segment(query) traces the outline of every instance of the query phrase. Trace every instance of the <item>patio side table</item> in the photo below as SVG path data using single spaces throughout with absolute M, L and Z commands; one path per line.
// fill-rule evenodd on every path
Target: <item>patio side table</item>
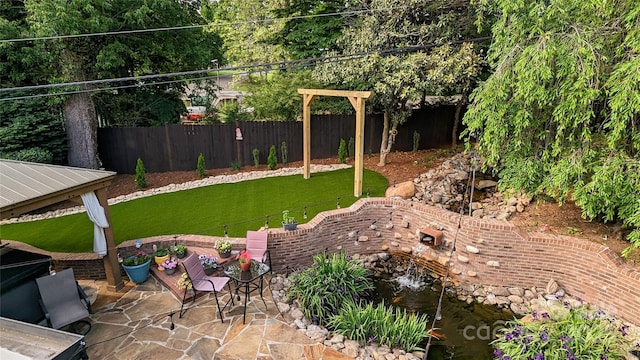
M 237 261 L 230 264 L 224 268 L 224 273 L 235 282 L 235 295 L 239 301 L 240 299 L 240 292 L 245 295 L 243 311 L 243 325 L 246 320 L 246 310 L 247 300 L 250 296 L 250 293 L 255 290 L 259 290 L 259 294 L 261 299 L 267 308 L 266 302 L 263 297 L 263 279 L 265 274 L 270 271 L 270 267 L 266 264 L 251 259 L 250 271 L 241 271 L 239 264 Z

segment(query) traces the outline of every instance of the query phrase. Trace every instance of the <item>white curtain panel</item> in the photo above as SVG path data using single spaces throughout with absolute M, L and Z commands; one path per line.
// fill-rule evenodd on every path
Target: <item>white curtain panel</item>
M 89 192 L 81 195 L 82 200 L 86 209 L 88 217 L 94 224 L 94 242 L 93 251 L 101 256 L 105 256 L 107 253 L 106 237 L 103 229 L 109 227 L 109 224 L 106 218 L 105 212 L 103 208 L 100 204 L 94 192 Z

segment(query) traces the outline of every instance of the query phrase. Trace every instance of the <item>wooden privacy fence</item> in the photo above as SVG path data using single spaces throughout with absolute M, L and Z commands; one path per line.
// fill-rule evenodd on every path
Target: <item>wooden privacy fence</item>
M 168 124 L 163 127 L 108 128 L 98 128 L 99 154 L 105 169 L 124 174 L 135 174 L 136 158 L 142 158 L 147 172 L 190 171 L 196 169 L 198 155 L 202 152 L 208 169 L 232 167 L 233 163 L 238 161 L 242 166 L 253 165 L 253 148 L 260 151 L 260 164 L 266 164 L 270 146 L 276 145 L 279 164 L 281 160 L 281 143 L 286 142 L 289 161 L 301 161 L 303 157 L 302 122 L 257 121 L 238 123 L 244 140 L 236 140 L 235 124 L 191 125 Z M 406 123 L 399 127 L 394 150 L 412 151 L 414 130 L 420 134 L 419 149 L 433 148 L 450 145 L 455 110 L 455 106 L 440 106 L 432 108 L 416 110 Z M 355 133 L 354 115 L 313 115 L 312 119 L 311 136 L 311 158 L 323 158 L 336 157 L 340 141 L 344 139 L 348 143 Z M 367 114 L 365 121 L 365 131 L 364 148 L 365 153 L 378 153 L 380 147 L 383 124 L 383 114 Z

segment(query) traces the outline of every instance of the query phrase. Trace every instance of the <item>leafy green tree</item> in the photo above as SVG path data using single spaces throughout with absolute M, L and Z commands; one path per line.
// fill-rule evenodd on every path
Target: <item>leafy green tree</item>
M 49 81 L 54 83 L 126 77 L 205 68 L 213 58 L 219 56 L 219 38 L 196 27 L 174 31 L 169 37 L 166 31 L 159 31 L 103 36 L 66 37 L 42 42 L 47 50 L 57 61 L 50 63 Z M 31 34 L 39 37 L 159 28 L 205 23 L 198 13 L 200 1 L 146 0 L 25 0 L 24 5 L 27 12 L 27 24 Z M 130 125 L 132 118 L 142 114 L 141 124 L 176 122 L 184 106 L 178 98 L 184 84 L 177 83 L 139 87 L 140 83 L 117 83 L 122 88 L 102 93 L 95 93 L 95 86 L 85 85 L 64 90 L 78 91 L 66 96 L 62 105 L 69 146 L 69 164 L 91 168 L 98 167 L 96 136 L 98 114 L 104 121 L 117 123 L 118 119 L 127 119 L 126 125 Z
M 276 44 L 282 45 L 292 59 L 300 59 L 321 57 L 328 52 L 338 50 L 336 43 L 345 25 L 345 17 L 341 15 L 325 15 L 349 10 L 353 5 L 349 1 L 337 0 L 320 1 L 310 0 L 290 0 L 285 7 L 273 9 L 274 17 L 286 19 L 282 27 L 272 40 Z
M 640 1 L 610 2 L 568 0 L 519 2 L 508 0 L 483 3 L 501 16 L 492 28 L 494 39 L 488 55 L 494 73 L 471 96 L 472 103 L 464 118 L 467 130 L 463 133 L 477 139 L 477 148 L 487 167 L 491 167 L 500 177 L 499 185 L 502 190 L 509 188 L 524 189 L 530 193 L 543 192 L 562 201 L 571 198 L 582 208 L 583 215 L 591 219 L 600 218 L 605 221 L 622 220 L 625 226 L 635 229 L 629 237 L 635 247 L 640 247 L 640 166 L 638 159 L 640 145 L 640 41 Z
M 0 47 L 0 157 L 17 160 L 62 164 L 66 164 L 66 143 L 64 125 L 60 118 L 61 110 L 56 98 L 23 98 L 32 94 L 25 91 L 1 91 L 8 88 L 37 85 L 45 82 L 50 57 L 41 44 L 32 42 L 1 42 Z M 28 28 L 26 24 L 26 12 L 21 1 L 1 1 L 0 6 L 0 40 L 16 39 L 29 36 Z
M 273 45 L 270 39 L 283 27 L 283 20 L 272 20 L 271 13 L 277 7 L 279 2 L 275 0 L 260 1 L 256 0 L 222 0 L 209 2 L 203 6 L 202 15 L 211 22 L 215 31 L 219 32 L 224 44 L 224 53 L 226 61 L 237 66 L 260 64 L 286 60 L 285 52 L 281 45 Z
M 244 106 L 252 108 L 254 117 L 259 120 L 293 121 L 302 117 L 301 95 L 296 92 L 298 88 L 316 88 L 321 87 L 320 83 L 312 78 L 310 69 L 284 72 L 275 71 L 270 73 L 268 77 L 250 76 L 240 84 L 239 88 L 249 94 L 243 101 Z M 320 98 L 312 104 L 312 112 L 328 111 L 334 113 L 341 113 L 352 106 L 346 102 L 338 102 L 331 98 Z
M 480 71 L 481 59 L 475 47 L 463 39 L 477 36 L 472 27 L 473 10 L 466 1 L 454 3 L 436 0 L 413 0 L 409 1 L 393 0 L 373 0 L 367 5 L 371 9 L 390 9 L 386 11 L 375 11 L 359 17 L 355 23 L 345 29 L 344 36 L 339 43 L 342 55 L 361 54 L 340 62 L 328 62 L 317 68 L 314 74 L 322 82 L 353 90 L 372 90 L 375 96 L 368 102 L 376 109 L 385 112 L 379 165 L 383 166 L 386 162 L 386 156 L 391 151 L 398 126 L 405 122 L 415 104 L 419 104 L 425 95 L 445 95 L 461 91 L 458 84 L 465 83 L 471 85 Z

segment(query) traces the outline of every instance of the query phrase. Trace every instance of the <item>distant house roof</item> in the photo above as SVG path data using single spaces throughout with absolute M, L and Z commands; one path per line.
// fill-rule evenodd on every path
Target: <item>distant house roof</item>
M 107 187 L 115 176 L 115 172 L 27 162 L 0 159 L 0 219 L 16 217 L 27 212 L 66 200 L 74 198 L 88 192 Z

